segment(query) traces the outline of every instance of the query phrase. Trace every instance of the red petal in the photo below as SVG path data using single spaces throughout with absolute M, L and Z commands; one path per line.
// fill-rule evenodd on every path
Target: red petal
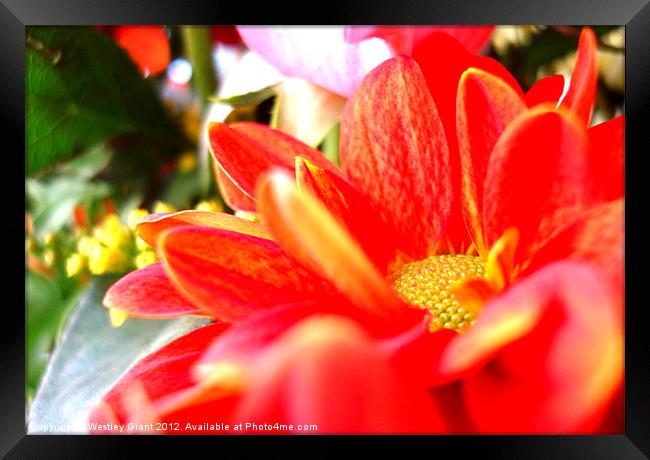
M 567 258 L 589 262 L 609 274 L 614 283 L 622 292 L 623 286 L 624 231 L 624 199 L 619 200 L 598 205 L 591 208 L 556 234 L 535 254 L 527 271 L 532 272 L 554 261 Z
M 233 45 L 242 45 L 242 40 L 235 26 L 210 26 L 210 32 L 213 43 L 221 42 L 221 43 Z
M 275 171 L 264 177 L 260 182 L 257 195 L 262 216 L 275 238 L 293 257 L 331 281 L 337 288 L 357 306 L 379 317 L 392 320 L 396 324 L 406 324 L 418 317 L 414 310 L 407 307 L 397 296 L 386 281 L 383 274 L 378 271 L 346 229 L 340 225 L 318 200 L 306 192 L 299 192 L 290 176 L 282 171 Z
M 414 27 L 390 26 L 349 26 L 344 29 L 345 42 L 355 44 L 367 39 L 375 37 L 383 40 L 389 44 L 395 54 L 400 54 L 409 55 L 412 51 L 414 40 Z M 432 28 L 426 28 L 428 31 Z
M 103 397 L 102 401 L 89 416 L 89 422 L 105 423 L 107 418 L 113 420 L 117 423 L 127 423 L 133 416 L 125 405 L 125 397 L 136 384 L 145 390 L 147 398 L 154 405 L 160 400 L 174 393 L 194 386 L 195 382 L 192 376 L 192 369 L 195 363 L 201 356 L 206 347 L 222 333 L 228 327 L 221 323 L 213 323 L 195 330 L 171 342 L 144 358 L 132 367 L 126 375 Z M 98 430 L 94 433 L 106 432 Z M 184 423 L 181 428 L 186 428 Z
M 390 44 L 396 54 L 410 55 L 414 47 L 431 34 L 443 32 L 453 37 L 458 41 L 468 50 L 473 53 L 479 52 L 489 39 L 494 29 L 494 26 L 479 26 L 475 27 L 461 26 L 456 27 L 432 26 L 403 27 L 399 26 L 372 26 L 368 27 L 356 26 L 350 26 L 345 29 L 346 41 L 353 43 L 357 43 L 367 38 L 376 37 L 383 39 Z
M 532 107 L 539 104 L 546 103 L 552 103 L 557 106 L 564 91 L 564 75 L 551 75 L 553 76 L 546 77 L 536 82 L 528 91 L 525 96 L 525 102 L 528 107 Z
M 523 97 L 522 91 L 514 77 L 499 63 L 494 59 L 470 54 L 464 46 L 448 34 L 442 33 L 433 33 L 426 37 L 414 48 L 413 57 L 421 68 L 444 128 L 446 135 L 450 158 L 452 196 L 451 211 L 446 232 L 457 249 L 467 248 L 472 240 L 466 229 L 462 211 L 460 195 L 461 183 L 461 168 L 456 137 L 456 102 L 459 79 L 464 71 L 471 67 L 483 70 L 501 79 L 511 86 L 515 92 Z M 444 63 L 444 71 L 441 71 L 441 63 Z
M 538 106 L 520 117 L 505 130 L 493 150 L 488 167 L 483 203 L 484 230 L 487 245 L 492 246 L 510 226 L 519 230 L 520 239 L 515 258 L 516 263 L 524 264 L 535 251 L 558 229 L 588 207 L 593 199 L 592 186 L 593 177 L 591 173 L 585 132 L 570 118 L 557 109 Z
M 262 351 L 292 326 L 313 314 L 327 312 L 332 304 L 321 302 L 300 302 L 280 305 L 254 313 L 243 320 L 233 325 L 216 341 L 207 349 L 195 366 L 195 375 L 200 378 L 207 377 L 214 365 L 224 361 L 253 362 Z
M 383 222 L 378 212 L 371 205 L 369 199 L 337 175 L 314 165 L 301 158 L 296 159 L 296 174 L 298 187 L 313 194 L 341 224 L 343 224 L 360 245 L 382 273 L 387 273 L 388 265 L 396 259 L 397 242 L 394 229 Z
M 230 202 L 234 205 L 243 200 L 237 196 L 240 191 L 244 196 L 244 204 L 248 204 L 253 198 L 256 181 L 261 174 L 270 168 L 276 166 L 282 166 L 293 172 L 296 155 L 300 156 L 325 169 L 337 169 L 321 152 L 279 131 L 257 123 L 235 123 L 227 125 L 220 123 L 210 123 L 209 128 L 209 136 L 210 148 L 217 165 L 221 168 L 218 173 L 217 178 L 224 174 L 237 188 L 232 187 L 230 183 L 221 184 L 222 189 L 226 191 Z
M 247 195 L 231 180 L 220 166 L 214 162 L 213 164 L 213 168 L 217 185 L 218 185 L 219 191 L 224 201 L 231 209 L 249 212 L 256 212 L 256 207 L 255 200 Z
M 505 291 L 487 305 L 472 328 L 456 338 L 442 354 L 440 369 L 465 373 L 463 383 L 466 406 L 478 430 L 485 433 L 577 433 L 588 432 L 596 428 L 613 401 L 623 380 L 623 317 L 621 310 L 613 307 L 617 300 L 600 273 L 592 270 L 586 265 L 569 262 L 562 262 L 550 265 Z
M 166 214 L 150 214 L 138 222 L 136 229 L 138 235 L 151 246 L 156 247 L 158 239 L 162 233 L 168 229 L 183 226 L 193 225 L 224 229 L 267 239 L 272 239 L 266 227 L 258 223 L 239 218 L 229 214 L 216 212 L 193 210 L 187 210 L 178 212 Z
M 270 345 L 291 327 L 310 316 L 316 314 L 333 314 L 345 317 L 364 329 L 372 337 L 381 338 L 392 337 L 403 332 L 392 322 L 378 321 L 376 317 L 356 308 L 344 300 L 333 302 L 321 299 L 316 301 L 306 301 L 281 305 L 257 312 L 230 327 L 224 334 L 207 349 L 196 368 L 197 376 L 202 377 L 208 376 L 213 365 L 225 361 L 251 362 L 257 358 L 258 354 Z M 420 366 L 421 374 L 425 366 Z
M 123 277 L 111 286 L 106 292 L 103 302 L 105 306 L 126 312 L 129 316 L 147 318 L 168 318 L 189 315 L 207 315 L 205 311 L 195 305 L 175 288 L 165 273 L 160 262 L 156 262 L 141 269 L 132 272 Z
M 275 242 L 253 236 L 220 229 L 205 227 L 179 227 L 168 231 L 159 238 L 159 253 L 169 276 L 177 287 L 195 303 L 219 318 L 229 321 L 237 320 L 257 310 L 288 302 L 325 297 L 331 292 L 325 282 L 290 259 Z
M 400 232 L 400 241 L 408 245 L 408 254 L 415 258 L 424 258 L 443 231 L 450 211 L 449 156 L 443 128 L 423 77 L 415 61 L 405 57 L 398 57 L 384 62 L 368 74 L 348 104 L 341 127 L 341 160 L 342 168 L 355 186 L 372 199 L 386 221 L 393 223 Z
M 171 53 L 168 36 L 163 27 L 159 26 L 119 26 L 111 29 L 111 34 L 117 43 L 121 46 L 126 49 L 132 59 L 139 67 L 141 71 L 145 76 L 158 74 L 166 69 L 170 61 Z
M 389 357 L 394 367 L 399 370 L 400 374 L 426 388 L 430 388 L 440 384 L 440 375 L 434 372 L 434 365 L 442 351 L 447 347 L 449 343 L 458 333 L 448 329 L 443 329 L 433 333 L 429 330 L 429 321 L 424 321 L 403 333 L 384 340 L 380 345 L 381 350 Z
M 471 68 L 463 73 L 459 83 L 457 106 L 457 124 L 458 144 L 461 163 L 462 191 L 461 196 L 465 221 L 479 254 L 486 256 L 486 248 L 483 240 L 481 207 L 483 202 L 483 192 L 488 162 L 493 148 L 502 133 L 515 117 L 525 110 L 524 100 L 511 87 L 498 77 L 476 68 Z
M 624 122 L 624 114 L 615 118 L 597 125 L 588 130 L 589 141 L 592 153 L 590 154 L 595 168 L 594 175 L 598 190 L 604 201 L 614 200 L 624 195 Z
M 460 43 L 468 51 L 473 54 L 479 53 L 489 40 L 494 30 L 494 26 L 455 26 L 451 27 L 443 26 L 435 27 L 415 27 L 414 46 L 419 45 L 432 31 L 436 30 L 448 34 Z M 425 30 L 430 28 L 430 31 Z
M 597 41 L 594 33 L 589 27 L 584 27 L 581 33 L 577 53 L 577 58 L 567 94 L 561 104 L 567 107 L 575 116 L 583 122 L 585 126 L 589 126 L 595 102 L 598 73 L 596 59 Z
M 426 391 L 400 379 L 374 344 L 353 322 L 337 316 L 314 316 L 294 327 L 283 336 L 255 367 L 250 387 L 243 398 L 237 413 L 240 419 L 262 424 L 271 420 L 287 424 L 317 424 L 319 433 L 381 433 L 444 432 L 445 428 L 441 416 L 433 405 Z

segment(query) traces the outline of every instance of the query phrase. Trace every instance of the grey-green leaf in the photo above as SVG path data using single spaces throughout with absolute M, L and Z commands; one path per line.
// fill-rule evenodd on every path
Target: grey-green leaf
M 130 318 L 119 328 L 111 327 L 106 309 L 100 304 L 105 291 L 115 279 L 114 277 L 101 277 L 95 279 L 70 318 L 57 348 L 54 352 L 28 414 L 28 433 L 85 433 L 87 416 L 92 408 L 132 365 L 142 358 L 174 339 L 207 323 L 206 318 L 188 317 L 169 320 L 155 320 Z

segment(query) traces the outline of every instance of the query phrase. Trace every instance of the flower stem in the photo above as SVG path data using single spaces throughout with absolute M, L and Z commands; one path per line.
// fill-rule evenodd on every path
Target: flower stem
M 189 59 L 192 66 L 192 82 L 194 89 L 200 100 L 203 113 L 209 103 L 208 98 L 214 94 L 218 83 L 211 53 L 212 43 L 208 27 L 204 26 L 181 26 L 181 33 L 186 54 Z M 210 159 L 207 150 L 198 152 L 200 164 L 199 180 L 203 194 L 207 194 L 211 184 Z
M 212 96 L 217 86 L 217 82 L 216 73 L 213 64 L 211 52 L 211 41 L 209 29 L 204 26 L 182 26 L 181 30 L 186 53 L 192 65 L 193 73 L 192 81 L 195 89 L 201 100 L 203 106 L 206 105 L 208 96 Z

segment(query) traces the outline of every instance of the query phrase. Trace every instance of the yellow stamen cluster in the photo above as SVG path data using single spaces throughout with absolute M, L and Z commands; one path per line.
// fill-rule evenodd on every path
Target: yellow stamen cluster
M 475 323 L 477 312 L 473 311 L 468 311 L 460 305 L 453 292 L 453 288 L 461 281 L 472 278 L 485 277 L 485 268 L 481 257 L 459 254 L 457 255 L 439 255 L 431 256 L 423 260 L 405 264 L 398 273 L 394 275 L 393 286 L 399 295 L 412 305 L 428 310 L 433 317 L 430 327 L 431 332 L 442 328 L 460 331 Z

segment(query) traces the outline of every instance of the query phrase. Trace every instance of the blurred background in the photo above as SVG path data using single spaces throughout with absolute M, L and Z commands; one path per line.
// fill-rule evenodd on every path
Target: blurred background
M 133 234 L 134 223 L 146 214 L 193 208 L 229 212 L 215 183 L 205 130 L 207 121 L 258 121 L 282 129 L 319 148 L 334 161 L 338 161 L 338 118 L 344 99 L 310 83 L 283 76 L 256 54 L 248 52 L 235 27 L 226 26 L 210 27 L 27 27 L 27 122 L 25 239 L 26 251 L 26 297 L 27 403 L 33 398 L 53 351 L 58 346 L 68 319 L 99 277 L 115 277 L 157 261 L 155 252 Z M 482 53 L 498 60 L 517 78 L 524 91 L 541 78 L 559 73 L 571 77 L 580 27 L 564 26 L 497 26 Z M 599 79 L 594 124 L 613 118 L 624 111 L 624 29 L 620 27 L 594 27 L 598 40 Z M 130 320 L 108 310 L 104 313 L 111 328 Z

